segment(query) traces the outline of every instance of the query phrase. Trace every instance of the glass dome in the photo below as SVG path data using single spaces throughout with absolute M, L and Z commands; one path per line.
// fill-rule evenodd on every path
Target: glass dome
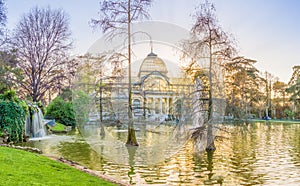
M 150 73 L 155 71 L 159 72 L 164 75 L 166 75 L 168 73 L 166 65 L 163 60 L 158 57 L 156 53 L 151 52 L 151 53 L 147 55 L 147 56 L 143 61 L 140 67 L 139 73 L 138 76 L 140 78 L 144 76 L 149 74 Z

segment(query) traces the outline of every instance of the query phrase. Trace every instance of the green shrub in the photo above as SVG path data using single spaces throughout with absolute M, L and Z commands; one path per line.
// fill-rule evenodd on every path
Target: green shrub
M 8 131 L 9 135 L 9 141 L 19 142 L 22 141 L 25 122 L 27 110 L 27 105 L 25 102 L 18 99 L 14 91 L 8 91 L 1 95 L 0 98 L 0 129 L 2 132 L 5 128 Z
M 16 96 L 16 92 L 14 90 L 11 90 L 7 91 L 3 94 L 2 99 L 12 101 L 18 101 L 18 98 Z
M 56 97 L 48 106 L 46 110 L 46 113 L 45 117 L 48 118 L 54 119 L 59 122 L 67 126 L 72 126 L 74 127 L 76 125 L 74 112 L 72 106 L 72 104 L 73 103 L 64 101 L 61 97 Z
M 293 119 L 295 115 L 295 113 L 289 109 L 285 109 L 284 112 L 285 116 L 289 119 Z

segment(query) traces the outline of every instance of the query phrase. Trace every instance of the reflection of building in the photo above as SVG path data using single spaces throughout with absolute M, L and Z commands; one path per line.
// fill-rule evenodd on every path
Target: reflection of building
M 184 106 L 183 100 L 191 100 L 189 98 L 193 89 L 192 80 L 183 77 L 182 73 L 174 75 L 178 77 L 168 77 L 168 70 L 165 62 L 152 52 L 143 60 L 138 72 L 137 77 L 133 77 L 133 86 L 132 90 L 133 96 L 133 107 L 135 116 L 146 116 L 149 114 L 174 114 L 180 117 L 182 110 Z

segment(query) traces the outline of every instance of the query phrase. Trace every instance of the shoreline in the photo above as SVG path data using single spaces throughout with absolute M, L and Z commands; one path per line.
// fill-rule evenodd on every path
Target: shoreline
M 273 119 L 268 120 L 258 119 L 233 119 L 229 120 L 224 120 L 223 123 L 226 124 L 232 123 L 245 122 L 264 122 L 268 123 L 271 122 L 276 123 L 291 124 L 300 124 L 300 121 L 298 120 L 289 120 Z
M 0 147 L 6 147 L 19 150 L 25 151 L 29 152 L 33 154 L 38 154 L 47 158 L 53 161 L 59 162 L 74 168 L 82 172 L 83 173 L 89 174 L 96 177 L 115 184 L 122 186 L 130 186 L 130 184 L 127 184 L 121 181 L 106 175 L 104 175 L 100 173 L 97 171 L 93 170 L 81 165 L 77 162 L 70 160 L 66 159 L 62 157 L 59 158 L 55 156 L 51 156 L 43 153 L 40 149 L 36 148 L 19 146 L 11 144 L 0 144 Z
M 121 186 L 130 186 L 130 184 L 127 184 L 121 181 L 106 175 L 104 175 L 100 173 L 97 171 L 93 170 L 81 165 L 77 162 L 63 158 L 63 157 L 58 158 L 58 157 L 42 154 L 44 156 L 52 160 L 63 163 L 64 164 L 74 168 L 83 172 L 91 175 L 102 179 L 109 182 L 120 185 Z

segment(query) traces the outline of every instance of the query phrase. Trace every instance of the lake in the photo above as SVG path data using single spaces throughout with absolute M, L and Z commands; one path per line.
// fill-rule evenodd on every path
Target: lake
M 192 141 L 182 144 L 177 145 L 181 148 L 176 148 L 166 156 L 159 157 L 160 150 L 153 154 L 149 154 L 144 144 L 152 143 L 156 139 L 153 135 L 161 135 L 155 133 L 147 134 L 144 138 L 149 139 L 141 143 L 141 147 L 124 150 L 116 150 L 120 144 L 116 144 L 115 148 L 106 148 L 105 144 L 99 145 L 92 145 L 91 140 L 80 136 L 78 131 L 71 135 L 65 136 L 54 135 L 44 140 L 31 141 L 30 145 L 42 149 L 45 154 L 53 155 L 76 161 L 89 168 L 123 181 L 127 183 L 139 185 L 251 185 L 300 185 L 300 124 L 286 123 L 257 122 L 246 125 L 238 125 L 228 124 L 218 125 L 225 130 L 218 131 L 217 136 L 216 144 L 217 149 L 212 155 L 205 152 L 199 153 L 195 153 Z M 122 131 L 111 133 L 110 137 L 117 137 L 121 142 L 126 139 L 126 132 Z M 153 157 L 157 162 L 151 164 L 143 160 Z M 137 134 L 139 142 L 141 140 L 139 134 Z M 156 147 L 160 149 L 160 146 L 151 146 L 151 148 Z M 110 147 L 114 143 L 108 143 Z M 175 145 L 170 143 L 171 147 Z

